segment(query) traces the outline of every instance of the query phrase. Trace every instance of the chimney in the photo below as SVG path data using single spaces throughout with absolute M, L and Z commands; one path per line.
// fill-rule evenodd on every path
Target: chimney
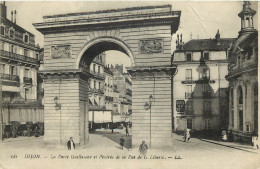
M 217 43 L 217 45 L 220 45 L 220 37 L 219 28 L 215 36 Z
M 6 18 L 7 16 L 7 7 L 5 5 L 5 1 L 1 2 L 0 5 L 1 17 Z
M 11 12 L 11 22 L 13 22 L 13 9 Z
M 16 23 L 16 15 L 17 13 L 15 9 L 14 14 L 14 23 Z
M 190 35 L 190 40 L 192 40 L 192 31 Z

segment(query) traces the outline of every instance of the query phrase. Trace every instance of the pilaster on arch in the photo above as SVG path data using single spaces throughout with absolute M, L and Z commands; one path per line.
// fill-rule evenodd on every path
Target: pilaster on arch
M 92 46 L 98 43 L 103 42 L 109 42 L 114 43 L 122 47 L 123 48 L 130 59 L 131 61 L 131 65 L 133 66 L 135 65 L 133 52 L 132 51 L 124 41 L 122 35 L 121 37 L 119 32 L 118 35 L 118 37 L 110 36 L 99 36 L 95 37 L 92 39 L 86 41 L 83 45 L 83 47 L 82 47 L 77 55 L 75 64 L 75 68 L 78 69 L 79 69 L 79 64 L 82 57 L 85 52 Z M 114 32 L 114 35 L 116 35 L 116 32 Z M 96 36 L 96 34 L 94 34 L 92 35 Z M 112 32 L 111 33 L 112 35 Z

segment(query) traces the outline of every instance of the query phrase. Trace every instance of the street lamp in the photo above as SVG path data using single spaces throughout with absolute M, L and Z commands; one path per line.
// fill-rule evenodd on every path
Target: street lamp
M 144 109 L 146 110 L 150 109 L 150 148 L 151 146 L 151 109 L 153 100 L 153 96 L 151 94 L 149 97 L 149 104 L 147 101 L 144 105 Z

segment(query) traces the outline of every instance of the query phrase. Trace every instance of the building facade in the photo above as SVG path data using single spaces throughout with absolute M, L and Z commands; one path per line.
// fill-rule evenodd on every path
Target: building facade
M 253 22 L 253 18 L 256 13 L 250 6 L 250 2 L 244 2 L 243 9 L 238 15 L 241 19 L 241 29 L 238 38 L 233 45 L 231 51 L 229 55 L 229 70 L 228 74 L 226 78 L 229 82 L 230 87 L 229 90 L 229 129 L 234 134 L 234 140 L 239 140 L 245 142 L 251 142 L 253 136 L 258 136 L 258 82 L 257 78 L 258 66 L 258 31 L 254 27 Z
M 94 58 L 93 61 L 90 66 L 90 72 L 92 76 L 89 80 L 89 92 L 88 94 L 90 106 L 89 109 L 90 111 L 97 110 L 105 110 L 105 97 L 104 92 L 105 74 L 104 70 L 105 64 L 105 53 L 102 53 Z
M 173 64 L 177 65 L 177 72 L 174 77 L 173 86 L 173 110 L 174 124 L 173 131 L 183 131 L 188 128 L 194 131 L 203 130 L 217 130 L 224 127 L 228 124 L 226 117 L 228 113 L 228 81 L 224 78 L 228 73 L 228 54 L 230 46 L 234 41 L 236 39 L 228 38 L 220 38 L 219 30 L 214 39 L 194 39 L 184 44 L 182 41 L 182 34 L 176 42 L 177 46 L 173 56 Z
M 41 101 L 39 99 L 39 95 L 43 93 L 38 91 L 42 91 L 41 86 L 38 86 L 38 69 L 40 65 L 41 55 L 40 56 L 41 51 L 39 47 L 35 43 L 35 37 L 33 34 L 19 26 L 16 22 L 16 11 L 11 11 L 11 21 L 7 17 L 7 8 L 4 2 L 0 4 L 1 13 L 0 28 L 0 54 L 1 60 L 0 64 L 1 68 L 2 91 L 3 115 L 3 122 L 7 124 L 11 121 L 17 121 L 23 123 L 30 121 L 34 122 L 43 121 L 43 109 Z

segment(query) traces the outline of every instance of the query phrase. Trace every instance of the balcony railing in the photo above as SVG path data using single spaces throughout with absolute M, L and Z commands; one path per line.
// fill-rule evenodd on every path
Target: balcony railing
M 94 71 L 91 71 L 89 72 L 95 76 L 99 77 L 104 78 L 104 73 L 102 73 Z
M 0 50 L 0 57 L 7 57 L 11 59 L 15 59 L 21 61 L 27 62 L 35 64 L 39 64 L 40 62 L 40 60 L 26 56 L 10 52 L 2 50 Z
M 212 91 L 203 91 L 203 97 L 206 98 L 210 98 L 212 93 L 210 92 Z
M 19 82 L 19 76 L 15 75 L 5 74 L 1 73 L 1 77 L 3 80 L 7 80 Z
M 212 115 L 212 110 L 206 109 L 204 109 L 203 112 L 203 116 L 206 117 L 211 117 Z
M 103 90 L 101 89 L 96 89 L 90 88 L 89 91 L 95 93 L 99 93 L 104 94 Z
M 89 105 L 89 110 L 105 110 L 107 108 L 104 106 L 90 105 Z
M 187 99 L 192 98 L 193 94 L 189 92 L 185 92 L 185 99 Z
M 20 86 L 20 80 L 19 76 L 15 75 L 5 74 L 1 73 L 2 85 L 11 86 Z
M 107 96 L 105 96 L 105 100 L 112 102 L 113 102 L 113 97 Z
M 24 77 L 24 84 L 32 84 L 32 78 Z

